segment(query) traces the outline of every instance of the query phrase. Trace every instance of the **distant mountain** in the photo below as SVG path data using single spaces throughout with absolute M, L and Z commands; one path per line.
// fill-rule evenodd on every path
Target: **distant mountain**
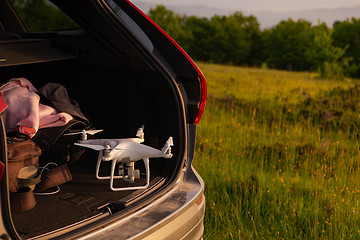
M 282 20 L 286 20 L 291 17 L 293 20 L 304 19 L 311 22 L 313 25 L 317 25 L 319 20 L 326 23 L 330 28 L 334 22 L 340 20 L 340 21 L 345 20 L 353 17 L 360 18 L 360 5 L 355 7 L 347 7 L 332 9 L 320 8 L 322 9 L 312 9 L 295 11 L 281 12 L 263 10 L 263 11 L 250 12 L 239 9 L 229 9 L 213 8 L 200 5 L 188 6 L 190 5 L 166 5 L 166 9 L 167 8 L 181 15 L 185 14 L 189 16 L 194 15 L 200 17 L 205 17 L 209 18 L 215 15 L 228 15 L 238 11 L 242 12 L 245 15 L 252 15 L 256 16 L 259 22 L 262 29 L 269 28 L 277 24 Z M 134 1 L 135 5 L 139 7 L 143 12 L 147 13 L 152 8 L 156 7 L 156 4 L 137 1 Z
M 347 18 L 351 19 L 353 17 L 360 18 L 360 5 L 355 7 L 351 7 L 331 9 L 324 9 L 326 8 L 318 9 L 312 9 L 296 11 L 283 12 L 279 12 L 263 11 L 254 13 L 253 15 L 256 16 L 262 28 L 268 28 L 277 24 L 279 21 L 284 20 L 291 18 L 294 20 L 300 19 L 304 19 L 311 22 L 313 25 L 317 25 L 318 21 L 326 23 L 328 27 L 332 27 L 333 23 L 336 21 L 342 21 L 347 19 Z
M 165 5 L 167 9 L 169 9 L 181 15 L 185 14 L 189 16 L 209 17 L 207 18 L 209 18 L 215 15 L 228 15 L 234 12 L 234 10 L 228 9 L 221 9 L 209 7 L 201 5 L 191 5 L 193 6 L 185 5 Z M 144 12 L 147 13 L 150 9 L 151 8 L 155 8 L 157 4 L 142 2 L 135 1 L 134 4 L 138 7 Z

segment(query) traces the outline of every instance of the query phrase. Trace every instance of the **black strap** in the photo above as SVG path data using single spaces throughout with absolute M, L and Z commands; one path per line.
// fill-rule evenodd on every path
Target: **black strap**
M 32 139 L 37 145 L 41 148 L 42 152 L 46 152 L 49 148 L 51 148 L 63 133 L 68 130 L 71 131 L 80 131 L 84 129 L 85 129 L 86 125 L 84 122 L 76 119 L 74 119 L 70 121 L 65 125 L 60 127 L 56 127 L 39 129 L 37 133 Z

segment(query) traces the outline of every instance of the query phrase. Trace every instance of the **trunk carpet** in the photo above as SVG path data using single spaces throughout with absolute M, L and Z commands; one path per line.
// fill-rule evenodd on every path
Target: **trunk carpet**
M 102 217 L 109 214 L 105 205 L 116 202 L 115 209 L 111 209 L 112 212 L 118 211 L 125 207 L 124 203 L 120 200 L 134 197 L 134 191 L 122 191 L 114 192 L 110 190 L 109 184 L 109 180 L 97 180 L 95 177 L 95 162 L 87 160 L 87 164 L 79 162 L 70 167 L 73 178 L 72 180 L 59 186 L 60 190 L 58 193 L 50 195 L 35 195 L 37 204 L 34 208 L 26 212 L 12 214 L 14 224 L 16 229 L 20 235 L 28 237 L 45 233 L 95 216 Z M 164 179 L 160 177 L 152 178 L 151 185 L 154 186 L 164 182 Z M 123 180 L 117 180 L 115 187 L 126 186 L 132 186 L 134 185 L 121 181 Z M 135 184 L 144 185 L 145 180 L 143 175 L 142 178 L 135 180 Z M 109 173 L 108 166 L 104 165 L 103 172 Z M 138 196 L 145 191 L 137 191 Z

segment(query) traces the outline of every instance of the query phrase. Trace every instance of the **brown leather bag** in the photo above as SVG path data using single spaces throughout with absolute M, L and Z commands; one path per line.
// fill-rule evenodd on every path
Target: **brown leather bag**
M 10 137 L 7 137 L 8 161 L 8 170 L 9 190 L 12 192 L 17 192 L 21 187 L 25 187 L 34 186 L 40 181 L 41 176 L 37 176 L 31 179 L 18 179 L 19 172 L 22 168 L 24 172 L 28 169 L 34 169 L 34 167 L 39 168 L 39 157 L 41 154 L 41 149 L 29 138 L 25 135 L 18 135 Z

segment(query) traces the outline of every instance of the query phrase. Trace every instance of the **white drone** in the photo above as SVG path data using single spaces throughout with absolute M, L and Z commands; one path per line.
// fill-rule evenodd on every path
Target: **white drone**
M 161 157 L 168 158 L 172 158 L 171 150 L 171 146 L 173 146 L 173 140 L 170 136 L 162 149 L 160 150 L 141 144 L 144 140 L 144 135 L 143 126 L 138 129 L 137 134 L 136 133 L 137 138 L 113 139 L 100 139 L 82 140 L 75 144 L 75 145 L 84 147 L 99 151 L 99 154 L 96 167 L 96 179 L 110 179 L 110 189 L 114 191 L 134 190 L 143 189 L 149 187 L 150 177 L 149 158 L 157 158 Z M 114 185 L 114 179 L 123 179 L 133 184 L 135 179 L 140 178 L 140 171 L 134 168 L 134 162 L 143 159 L 146 171 L 146 184 L 142 186 L 115 188 Z M 112 161 L 110 176 L 99 176 L 99 170 L 102 161 Z M 117 162 L 118 164 L 119 162 L 118 175 L 115 175 L 115 170 Z M 82 136 L 86 135 L 85 131 Z

